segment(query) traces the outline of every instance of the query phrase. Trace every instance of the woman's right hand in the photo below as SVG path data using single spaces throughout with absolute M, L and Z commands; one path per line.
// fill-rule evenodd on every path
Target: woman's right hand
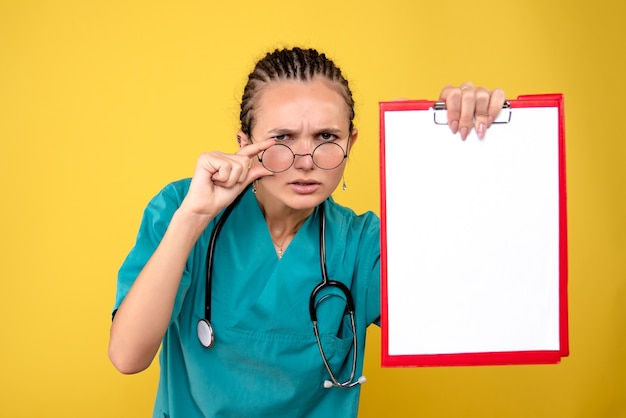
M 204 153 L 199 157 L 190 186 L 189 190 L 181 205 L 181 209 L 192 215 L 205 216 L 209 219 L 213 218 L 223 209 L 227 206 L 252 182 L 258 178 L 273 174 L 260 164 L 253 164 L 253 158 L 259 153 L 273 145 L 276 142 L 272 139 L 266 141 L 244 145 L 235 155 L 216 151 Z
M 109 346 L 109 357 L 117 369 L 124 373 L 137 373 L 150 365 L 156 354 L 169 324 L 178 290 L 188 257 L 197 239 L 211 219 L 230 203 L 255 179 L 272 174 L 260 164 L 254 164 L 252 159 L 260 152 L 274 144 L 275 140 L 271 140 L 243 146 L 235 155 L 218 152 L 203 153 L 199 158 L 189 190 L 181 205 L 172 218 L 164 235 L 157 248 L 136 279 L 118 310 L 112 325 Z

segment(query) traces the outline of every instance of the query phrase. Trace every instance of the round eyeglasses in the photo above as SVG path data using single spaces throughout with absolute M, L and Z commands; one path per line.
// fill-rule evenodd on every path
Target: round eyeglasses
M 325 142 L 316 146 L 311 153 L 297 154 L 287 145 L 279 143 L 273 145 L 262 152 L 258 157 L 259 162 L 268 170 L 274 173 L 280 173 L 289 169 L 294 164 L 296 156 L 311 156 L 313 162 L 316 167 L 325 170 L 331 170 L 340 166 L 347 157 L 347 153 L 337 142 Z

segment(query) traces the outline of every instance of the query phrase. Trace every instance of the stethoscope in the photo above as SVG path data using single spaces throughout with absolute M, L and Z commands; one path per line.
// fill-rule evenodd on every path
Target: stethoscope
M 320 243 L 320 264 L 322 280 L 312 291 L 309 301 L 309 310 L 314 332 L 321 357 L 330 378 L 323 382 L 324 388 L 338 387 L 345 388 L 350 388 L 365 382 L 366 378 L 362 376 L 355 380 L 357 361 L 357 339 L 354 303 L 351 293 L 347 286 L 341 282 L 328 279 L 326 264 L 325 228 L 326 220 L 324 210 L 324 203 L 319 204 L 320 221 L 319 225 Z M 331 369 L 323 350 L 317 324 L 316 306 L 332 294 L 323 295 L 316 303 L 317 296 L 323 291 L 331 288 L 340 289 L 346 300 L 347 310 L 351 321 L 353 350 L 350 378 L 343 382 L 338 380 Z M 225 209 L 223 214 L 217 223 L 211 234 L 207 251 L 207 268 L 205 298 L 205 316 L 197 322 L 197 332 L 200 343 L 207 348 L 211 347 L 214 342 L 214 331 L 210 322 L 211 314 L 211 296 L 213 259 L 216 241 L 221 228 L 234 208 L 248 189 L 246 189 Z

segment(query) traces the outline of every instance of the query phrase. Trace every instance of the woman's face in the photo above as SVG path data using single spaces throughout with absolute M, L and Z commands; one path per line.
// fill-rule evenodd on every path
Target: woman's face
M 270 199 L 296 210 L 311 209 L 318 205 L 333 192 L 341 180 L 346 162 L 345 158 L 336 168 L 328 170 L 322 169 L 315 165 L 310 154 L 318 145 L 328 142 L 336 142 L 347 152 L 357 138 L 357 131 L 350 132 L 347 104 L 341 95 L 328 80 L 322 77 L 317 77 L 308 82 L 292 80 L 274 81 L 264 87 L 257 98 L 255 114 L 256 122 L 251 134 L 253 143 L 273 138 L 279 143 L 288 146 L 296 156 L 291 167 L 282 172 L 261 178 L 257 184 L 259 201 L 267 208 Z M 338 150 L 338 147 L 324 145 L 324 149 Z M 325 158 L 321 149 L 315 156 Z

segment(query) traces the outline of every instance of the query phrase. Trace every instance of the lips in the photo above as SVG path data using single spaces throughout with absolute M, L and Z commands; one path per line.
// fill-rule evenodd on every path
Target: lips
M 291 182 L 290 183 L 290 184 L 307 186 L 308 185 L 318 185 L 319 183 L 320 182 L 315 180 L 309 179 L 298 179 Z
M 313 180 L 301 179 L 297 180 L 289 183 L 289 185 L 295 192 L 303 194 L 307 194 L 315 192 L 320 186 L 319 182 Z

